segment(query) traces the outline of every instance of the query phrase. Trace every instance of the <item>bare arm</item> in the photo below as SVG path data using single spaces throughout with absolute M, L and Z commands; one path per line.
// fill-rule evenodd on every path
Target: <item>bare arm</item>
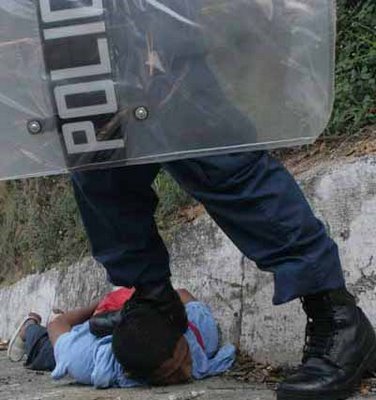
M 196 299 L 188 290 L 184 289 L 177 289 L 176 291 L 178 294 L 181 300 L 184 305 L 189 303 L 193 301 L 196 301 Z
M 81 324 L 88 320 L 91 317 L 98 305 L 98 301 L 89 306 L 70 311 L 60 315 L 51 322 L 49 323 L 47 328 L 48 332 L 49 338 L 53 346 L 61 335 L 71 330 L 73 326 Z

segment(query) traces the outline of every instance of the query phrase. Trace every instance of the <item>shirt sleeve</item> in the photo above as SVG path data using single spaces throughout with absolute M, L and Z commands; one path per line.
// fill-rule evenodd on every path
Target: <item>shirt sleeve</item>
M 89 322 L 73 327 L 73 330 L 60 336 L 56 343 L 54 350 L 56 363 L 56 366 L 52 374 L 53 379 L 60 379 L 68 375 L 80 384 L 92 385 L 97 388 L 106 388 L 113 387 L 128 388 L 142 385 L 142 383 L 132 380 L 125 375 L 122 367 L 116 360 L 112 351 L 112 335 L 99 339 L 90 333 Z
M 219 340 L 218 327 L 213 315 L 208 306 L 200 302 L 195 301 L 187 304 L 186 308 L 188 319 L 191 322 L 199 329 L 205 345 L 205 351 L 199 344 L 196 337 L 192 331 L 188 330 L 185 336 L 189 346 L 192 358 L 192 374 L 195 379 L 202 379 L 211 376 L 217 375 L 227 371 L 231 368 L 235 360 L 236 352 L 235 346 L 228 344 L 219 349 Z
M 129 378 L 124 372 L 122 367 L 115 358 L 112 351 L 112 336 L 107 336 L 99 341 L 94 357 L 94 362 L 95 366 L 91 378 L 93 385 L 97 388 L 105 389 L 110 387 L 129 388 L 142 386 L 142 383 Z
M 194 301 L 186 304 L 186 309 L 188 320 L 196 326 L 200 333 L 202 337 L 204 344 L 205 348 L 205 352 L 209 358 L 213 357 L 217 353 L 219 346 L 219 332 L 217 323 L 209 307 L 203 303 L 198 301 Z
M 54 347 L 54 351 L 56 366 L 51 376 L 55 379 L 60 379 L 68 375 L 79 383 L 89 385 L 91 384 L 91 377 L 94 367 L 93 356 L 96 338 L 89 332 L 89 323 L 87 322 L 83 324 L 75 326 L 71 331 L 64 334 L 59 337 Z

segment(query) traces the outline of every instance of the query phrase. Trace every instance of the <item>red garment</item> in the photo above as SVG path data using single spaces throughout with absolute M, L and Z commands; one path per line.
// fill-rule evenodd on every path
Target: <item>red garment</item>
M 192 322 L 188 322 L 188 326 L 189 328 L 195 336 L 201 348 L 205 351 L 205 346 L 203 338 L 200 331 L 199 330 L 196 325 L 195 326 Z
M 127 301 L 131 298 L 135 291 L 134 287 L 131 289 L 125 288 L 121 288 L 107 294 L 100 302 L 93 315 L 101 314 L 102 313 L 120 310 Z M 205 350 L 205 345 L 201 334 L 198 328 L 191 321 L 187 324 L 189 328 L 193 333 L 202 349 Z
M 132 296 L 135 291 L 134 287 L 131 289 L 125 288 L 121 288 L 107 294 L 100 302 L 95 311 L 94 315 L 100 314 L 106 312 L 115 311 L 119 310 L 123 307 L 124 303 L 128 301 Z

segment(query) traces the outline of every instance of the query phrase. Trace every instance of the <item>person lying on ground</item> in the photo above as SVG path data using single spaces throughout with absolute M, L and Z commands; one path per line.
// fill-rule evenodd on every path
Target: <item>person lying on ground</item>
M 230 369 L 235 359 L 235 346 L 227 344 L 220 349 L 218 326 L 208 306 L 197 300 L 185 288 L 177 291 L 186 311 L 189 329 L 177 341 L 173 340 L 174 348 L 169 349 L 169 326 L 159 312 L 148 311 L 145 318 L 126 318 L 127 324 L 134 324 L 129 335 L 129 330 L 120 325 L 112 327 L 114 335 L 103 335 L 95 336 L 90 330 L 93 319 L 120 309 L 124 310 L 128 300 L 134 292 L 124 288 L 108 294 L 100 303 L 96 302 L 89 306 L 60 314 L 49 323 L 47 329 L 41 325 L 41 317 L 35 313 L 30 313 L 15 333 L 8 352 L 11 359 L 20 360 L 20 353 L 27 356 L 25 366 L 32 370 L 52 371 L 52 377 L 58 380 L 68 375 L 78 383 L 92 385 L 98 388 L 119 387 L 132 387 L 151 384 L 158 385 L 177 384 L 220 374 Z M 141 344 L 144 348 L 145 360 L 155 359 L 160 361 L 157 368 L 141 379 L 134 373 L 127 373 L 127 367 L 122 361 L 122 349 L 132 346 L 139 349 Z M 135 336 L 138 337 L 138 343 L 128 343 L 128 339 L 134 341 Z

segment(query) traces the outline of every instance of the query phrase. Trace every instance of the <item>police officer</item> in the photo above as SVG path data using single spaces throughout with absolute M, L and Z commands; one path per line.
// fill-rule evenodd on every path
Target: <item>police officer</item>
M 363 376 L 376 369 L 376 338 L 373 328 L 346 288 L 337 247 L 311 209 L 294 179 L 281 164 L 265 151 L 254 151 L 134 166 L 130 166 L 73 173 L 72 179 L 77 201 L 95 258 L 104 265 L 113 284 L 138 289 L 120 317 L 126 319 L 133 310 L 154 307 L 169 318 L 176 339 L 187 330 L 187 321 L 183 307 L 171 284 L 168 252 L 158 232 L 154 217 L 158 200 L 151 186 L 161 168 L 167 171 L 187 192 L 204 205 L 209 214 L 245 256 L 254 261 L 261 270 L 273 273 L 275 282 L 274 305 L 280 305 L 300 297 L 308 319 L 302 363 L 298 371 L 278 386 L 278 400 L 312 399 L 339 400 L 350 395 Z M 107 2 L 109 6 L 119 7 L 113 14 L 115 29 L 112 33 L 112 45 L 118 58 L 116 71 L 120 106 L 145 102 L 152 108 L 149 120 L 146 109 L 142 109 L 144 124 L 131 117 L 125 124 L 127 130 L 133 132 L 128 138 L 129 150 L 140 156 L 150 154 L 154 146 L 164 149 L 186 150 L 184 140 L 189 137 L 190 150 L 255 143 L 257 132 L 252 121 L 242 115 L 224 95 L 205 61 L 206 47 L 200 31 L 192 28 L 199 1 L 134 1 Z M 64 68 L 59 57 L 65 48 L 49 44 L 56 52 L 46 58 L 46 66 L 59 62 L 58 77 Z M 57 28 L 52 24 L 44 38 L 59 36 L 71 37 L 73 30 Z M 136 366 L 138 353 L 145 359 L 141 349 L 132 348 L 132 361 Z M 83 44 L 71 60 L 91 50 Z M 65 104 L 67 119 L 72 118 L 72 105 Z M 155 5 L 156 9 L 149 13 L 144 12 L 146 3 Z M 93 106 L 104 101 L 91 95 L 89 99 Z M 47 7 L 49 13 L 60 13 L 61 4 L 56 8 Z M 99 29 L 102 35 L 102 22 L 92 25 L 91 30 Z M 132 140 L 143 137 L 142 145 L 135 145 Z M 176 5 L 187 10 L 171 11 Z M 147 52 L 149 56 L 148 63 L 142 58 Z M 41 11 L 49 3 L 43 0 Z M 94 83 L 85 80 L 85 88 Z M 69 14 L 74 9 L 69 1 Z M 122 137 L 122 131 L 118 130 L 117 138 Z M 167 17 L 172 15 L 170 26 Z M 153 32 L 152 38 L 146 28 Z
M 167 170 L 180 185 L 205 206 L 206 210 L 240 250 L 263 270 L 273 273 L 275 282 L 274 305 L 283 304 L 300 297 L 307 316 L 307 332 L 302 367 L 278 387 L 278 400 L 304 398 L 341 399 L 350 394 L 363 376 L 376 368 L 376 338 L 369 321 L 357 306 L 353 297 L 346 289 L 337 247 L 311 209 L 295 181 L 282 165 L 266 152 L 253 152 L 176 161 L 160 165 L 153 164 L 74 173 L 73 183 L 78 203 L 91 244 L 94 257 L 105 266 L 111 281 L 116 285 L 138 288 L 139 297 L 134 302 L 142 302 L 146 299 L 172 315 L 176 328 L 184 333 L 185 319 L 170 282 L 169 255 L 156 227 L 154 215 L 158 200 L 151 186 L 160 168 Z

